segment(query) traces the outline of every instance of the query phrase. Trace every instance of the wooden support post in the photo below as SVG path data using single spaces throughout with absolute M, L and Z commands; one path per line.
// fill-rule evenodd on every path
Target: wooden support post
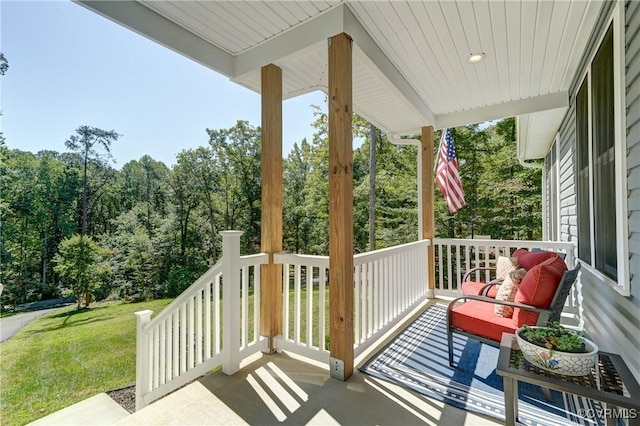
M 435 234 L 434 205 L 434 130 L 432 126 L 427 126 L 422 128 L 421 141 L 421 159 L 422 165 L 421 169 L 422 191 L 422 210 L 421 214 L 422 228 L 423 235 L 420 237 L 423 239 L 430 239 L 432 242 L 428 249 L 428 297 L 434 297 L 435 281 L 435 260 L 433 239 Z
M 353 321 L 354 307 L 353 231 L 353 160 L 352 135 L 352 40 L 349 35 L 342 33 L 329 39 L 328 60 L 329 109 L 328 113 L 329 153 L 329 258 L 330 300 L 330 377 L 345 381 L 353 373 L 354 355 L 354 325 Z
M 281 252 L 283 247 L 282 238 L 282 210 L 283 206 L 282 195 L 282 69 L 272 64 L 262 67 L 261 71 L 262 95 L 262 141 L 261 156 L 262 178 L 261 251 L 269 254 L 269 264 L 261 266 L 261 334 L 269 338 L 268 354 L 275 352 L 274 338 L 281 334 L 282 316 L 282 265 L 274 263 L 274 254 Z

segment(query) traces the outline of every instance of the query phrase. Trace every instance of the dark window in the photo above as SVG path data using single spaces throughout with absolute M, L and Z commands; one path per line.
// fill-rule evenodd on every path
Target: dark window
M 613 31 L 610 27 L 592 63 L 593 158 L 593 180 L 595 255 L 595 264 L 596 268 L 617 282 L 616 218 L 615 154 L 614 83 L 613 40 Z
M 610 26 L 591 64 L 589 77 L 585 79 L 577 94 L 576 101 L 576 138 L 577 142 L 576 159 L 578 238 L 578 257 L 617 282 L 618 275 L 617 254 L 616 206 L 615 115 L 615 100 L 613 27 Z M 589 111 L 591 111 L 591 123 L 589 119 Z
M 578 229 L 578 254 L 579 258 L 591 265 L 591 224 L 590 201 L 590 194 L 589 183 L 590 179 L 589 166 L 589 131 L 588 108 L 588 87 L 586 78 L 578 93 L 576 103 L 576 137 L 577 141 L 576 152 L 577 182 L 577 207 Z

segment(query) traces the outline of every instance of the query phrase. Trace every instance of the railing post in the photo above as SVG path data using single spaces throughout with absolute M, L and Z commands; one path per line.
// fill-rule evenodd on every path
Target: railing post
M 143 328 L 150 322 L 153 311 L 149 310 L 144 310 L 133 313 L 137 318 L 136 349 L 136 412 L 146 405 L 143 400 L 143 396 L 150 392 L 150 382 L 149 377 L 150 361 L 148 340 Z
M 223 267 L 223 327 L 222 370 L 224 374 L 231 375 L 235 373 L 239 370 L 240 362 L 239 356 L 240 346 L 240 238 L 243 233 L 242 231 L 236 231 L 230 230 L 220 232 L 223 240 L 222 245 L 223 251 L 222 255 Z

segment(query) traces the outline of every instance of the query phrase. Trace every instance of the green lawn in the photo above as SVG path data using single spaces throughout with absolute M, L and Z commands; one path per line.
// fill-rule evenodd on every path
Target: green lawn
M 320 293 L 318 285 L 313 285 L 313 299 L 312 316 L 313 314 L 312 339 L 312 345 L 319 348 L 319 324 L 318 320 L 319 314 L 319 301 Z M 301 342 L 307 342 L 307 318 L 306 303 L 307 293 L 306 288 L 302 287 L 300 294 L 300 308 L 301 312 L 300 319 L 300 336 Z M 294 306 L 295 300 L 293 290 L 290 290 L 289 297 L 289 337 L 294 339 Z M 325 291 L 325 328 L 327 335 L 325 338 L 325 348 L 329 349 L 329 341 L 328 337 L 329 329 L 329 306 L 329 287 L 327 284 Z M 290 288 L 294 285 L 291 283 Z
M 149 309 L 157 313 L 170 303 L 170 299 L 135 304 L 119 302 L 92 305 L 91 309 L 76 311 L 75 306 L 58 309 L 35 320 L 10 339 L 0 344 L 0 424 L 19 425 L 28 423 L 99 393 L 135 384 L 135 365 L 136 325 L 134 312 Z M 318 347 L 318 287 L 314 285 L 313 294 L 313 345 Z M 303 286 L 301 290 L 301 340 L 306 342 L 306 291 Z M 293 315 L 294 297 L 290 292 L 290 333 L 293 333 Z M 328 333 L 329 314 L 327 302 L 325 324 Z M 249 309 L 250 324 L 253 320 L 253 309 Z M 253 294 L 249 294 L 249 304 L 253 304 Z M 328 301 L 328 285 L 325 293 Z
M 158 300 L 149 302 L 132 304 L 119 302 L 108 304 L 96 304 L 90 309 L 76 311 L 74 307 L 61 308 L 35 320 L 10 339 L 0 344 L 0 423 L 8 425 L 25 424 L 99 393 L 135 384 L 135 360 L 136 322 L 133 312 L 151 308 L 157 314 L 172 300 Z

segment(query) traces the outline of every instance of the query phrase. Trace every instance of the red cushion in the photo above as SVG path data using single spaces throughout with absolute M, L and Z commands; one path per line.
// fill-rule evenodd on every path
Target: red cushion
M 488 284 L 483 282 L 478 282 L 468 281 L 461 284 L 461 290 L 463 295 L 480 295 L 481 290 Z M 498 285 L 492 285 L 489 290 L 486 296 L 488 297 L 495 298 L 497 294 L 498 290 Z
M 475 300 L 471 300 L 467 302 L 457 306 L 452 309 L 451 322 L 453 326 L 495 341 L 500 342 L 503 332 L 514 333 L 517 328 L 512 319 L 497 316 L 494 311 L 494 304 Z
M 531 252 L 525 249 L 519 249 L 514 252 L 512 256 L 516 257 L 520 260 L 519 267 L 523 268 L 528 271 L 535 266 L 543 262 L 548 259 L 554 258 L 558 256 L 555 252 L 544 251 L 536 252 Z
M 554 253 L 554 257 L 546 260 L 540 264 L 535 266 L 527 272 L 522 281 L 515 298 L 515 302 L 542 308 L 549 308 L 563 274 L 568 269 L 563 259 Z M 539 314 L 531 311 L 515 308 L 513 316 L 513 321 L 518 327 L 524 324 L 533 325 L 536 323 Z

